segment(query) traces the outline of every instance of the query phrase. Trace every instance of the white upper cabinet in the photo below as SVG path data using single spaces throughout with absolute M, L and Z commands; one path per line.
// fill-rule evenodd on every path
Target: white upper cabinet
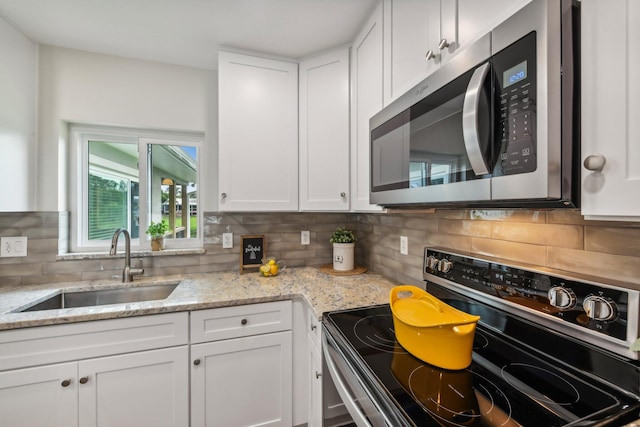
M 300 211 L 340 211 L 349 210 L 349 49 L 345 48 L 305 60 L 300 63 L 299 90 L 299 124 L 300 128 L 299 141 L 300 155 L 299 159 Z
M 436 69 L 458 49 L 457 8 L 457 0 L 386 0 L 384 4 L 385 10 L 385 44 L 389 54 L 385 64 L 387 77 L 385 99 L 385 105 L 404 93 Z
M 352 49 L 352 65 L 351 72 L 352 78 L 351 133 L 351 209 L 355 211 L 364 211 L 381 210 L 380 206 L 369 204 L 369 119 L 383 108 L 384 98 L 383 63 L 384 59 L 383 32 L 383 11 L 381 3 L 374 12 L 355 40 Z
M 388 53 L 386 60 L 385 104 L 390 103 L 437 69 L 471 42 L 489 31 L 532 0 L 385 0 L 385 42 Z
M 640 71 L 640 4 L 637 0 L 613 0 L 605 2 L 597 0 L 582 0 L 581 46 L 582 76 L 582 131 L 582 213 L 587 219 L 640 221 L 640 82 L 638 78 Z
M 298 211 L 298 64 L 278 61 L 236 53 L 219 52 L 219 191 L 218 198 L 220 211 Z
M 505 20 L 527 4 L 532 0 L 457 0 L 458 4 L 458 44 L 463 47 L 490 31 L 497 25 Z

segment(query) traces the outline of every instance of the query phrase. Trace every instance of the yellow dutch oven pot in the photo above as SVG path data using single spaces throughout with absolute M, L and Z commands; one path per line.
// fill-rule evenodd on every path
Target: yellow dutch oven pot
M 392 312 L 396 339 L 407 351 L 422 361 L 441 368 L 454 370 L 463 369 L 469 366 L 471 362 L 473 343 L 476 325 L 480 317 L 463 312 L 448 305 L 418 287 L 409 285 L 401 285 L 393 288 L 390 293 L 390 304 Z

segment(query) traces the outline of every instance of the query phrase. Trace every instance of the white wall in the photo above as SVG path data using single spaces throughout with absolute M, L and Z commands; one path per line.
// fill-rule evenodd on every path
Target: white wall
M 41 172 L 38 185 L 38 210 L 46 211 L 67 210 L 68 144 L 65 123 L 97 124 L 165 130 L 205 132 L 205 141 L 201 161 L 203 183 L 199 183 L 198 193 L 202 195 L 202 208 L 207 211 L 217 210 L 217 166 L 217 144 L 217 73 L 213 71 L 91 53 L 52 46 L 39 46 L 39 148 L 38 168 Z
M 35 211 L 36 153 L 35 147 L 36 109 L 36 87 L 37 49 L 36 45 L 0 17 L 0 189 L 0 212 L 13 211 Z

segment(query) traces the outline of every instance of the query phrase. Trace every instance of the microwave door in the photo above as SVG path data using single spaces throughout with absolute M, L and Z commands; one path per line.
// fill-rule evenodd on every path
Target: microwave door
M 491 158 L 492 152 L 491 147 L 490 110 L 491 106 L 490 101 L 490 97 L 485 89 L 487 85 L 490 91 L 490 63 L 488 62 L 475 69 L 467 88 L 464 98 L 462 117 L 463 134 L 464 144 L 469 162 L 473 170 L 476 175 L 483 175 L 491 173 Z

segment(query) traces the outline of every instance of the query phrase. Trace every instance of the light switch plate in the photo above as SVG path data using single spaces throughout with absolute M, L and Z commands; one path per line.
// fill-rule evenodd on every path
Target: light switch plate
M 27 256 L 27 246 L 28 238 L 25 236 L 19 236 L 17 237 L 4 237 L 0 238 L 0 257 L 23 257 Z
M 230 233 L 223 233 L 222 236 L 222 247 L 225 248 L 233 248 L 233 233 L 228 232 Z

